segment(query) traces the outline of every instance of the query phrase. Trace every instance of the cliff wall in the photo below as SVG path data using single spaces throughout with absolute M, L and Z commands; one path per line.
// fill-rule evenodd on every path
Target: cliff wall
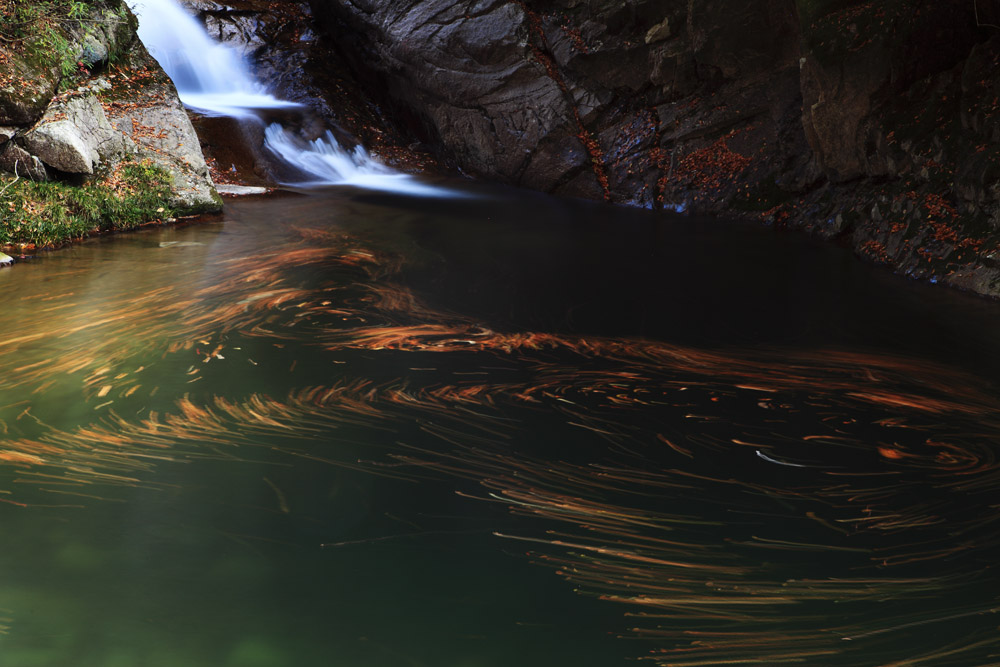
M 643 206 L 742 217 L 846 239 L 861 255 L 910 275 L 1000 296 L 1000 166 L 997 85 L 1000 74 L 1000 4 L 992 0 L 890 0 L 880 3 L 845 0 L 615 0 L 311 0 L 312 11 L 333 44 L 386 109 L 439 156 L 466 173 L 549 192 Z

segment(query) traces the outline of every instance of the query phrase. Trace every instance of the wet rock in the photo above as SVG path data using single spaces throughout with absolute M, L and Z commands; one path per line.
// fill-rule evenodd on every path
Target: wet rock
M 263 150 L 263 127 L 257 123 L 242 123 L 237 119 L 216 116 L 210 117 L 194 115 L 191 121 L 198 135 L 202 149 L 207 157 L 215 184 L 236 183 L 252 186 L 264 186 L 273 185 L 277 179 L 258 159 L 258 155 Z
M 233 11 L 235 8 L 229 5 L 211 0 L 186 0 L 184 3 L 187 7 L 196 12 L 220 12 Z
M 214 39 L 220 42 L 224 42 L 242 52 L 245 57 L 252 57 L 255 51 L 264 47 L 264 32 L 263 27 L 255 14 L 238 13 L 228 9 L 203 11 L 203 20 L 208 34 Z
M 602 198 L 647 204 L 658 194 L 648 186 L 663 174 L 653 146 L 631 140 L 633 118 L 683 96 L 740 89 L 753 88 L 757 107 L 774 100 L 782 118 L 759 134 L 784 157 L 787 144 L 805 145 L 801 129 L 788 131 L 784 109 L 799 109 L 799 90 L 781 91 L 781 99 L 767 91 L 773 84 L 762 77 L 748 84 L 735 78 L 791 68 L 797 36 L 794 17 L 779 0 L 756 0 L 738 8 L 721 0 L 693 5 L 685 1 L 653 2 L 483 2 L 457 4 L 430 1 L 373 3 L 359 0 L 325 3 L 311 2 L 315 14 L 353 62 L 359 72 L 397 108 L 408 109 L 412 131 L 466 171 L 503 181 L 554 192 L 577 180 L 580 168 L 590 169 Z M 679 117 L 677 127 L 655 126 L 668 150 L 708 135 L 694 112 L 690 121 Z M 744 111 L 729 106 L 729 119 L 720 124 L 724 132 L 739 127 Z M 566 150 L 573 143 L 584 150 Z
M 438 1 L 412 4 L 398 1 L 381 3 L 359 1 L 330 6 L 312 2 L 313 12 L 328 24 L 340 21 L 343 36 L 354 35 L 349 45 L 369 68 L 363 75 L 390 94 L 394 106 L 408 108 L 412 131 L 466 171 L 507 182 L 555 188 L 580 166 L 576 151 L 565 152 L 565 146 L 579 132 L 570 95 L 532 43 L 531 33 L 540 34 L 520 4 L 495 0 L 461 4 Z M 562 153 L 572 158 L 571 164 L 551 157 Z M 545 170 L 532 168 L 532 164 L 546 164 Z
M 977 40 L 972 19 L 972 7 L 953 2 L 921 3 L 920 11 L 914 12 L 911 3 L 893 2 L 880 7 L 870 6 L 844 10 L 830 3 L 817 3 L 818 8 L 806 13 L 803 23 L 802 85 L 803 101 L 803 122 L 810 144 L 832 180 L 847 181 L 884 172 L 873 144 L 885 105 L 922 79 L 948 70 L 964 58 Z
M 644 39 L 645 44 L 653 44 L 667 39 L 672 36 L 672 32 L 669 17 L 658 24 L 649 29 L 646 33 Z
M 265 194 L 269 192 L 269 188 L 257 186 L 236 185 L 224 184 L 216 185 L 218 192 L 222 195 L 241 196 Z
M 549 0 L 449 2 L 442 0 L 311 0 L 312 13 L 360 79 L 413 135 L 465 172 L 547 191 L 653 206 L 686 201 L 692 212 L 731 215 L 811 230 L 825 237 L 847 236 L 863 256 L 905 272 L 999 295 L 986 255 L 1000 247 L 1000 129 L 995 91 L 1000 82 L 1000 34 L 977 24 L 974 11 L 985 4 L 953 0 L 892 0 L 882 3 L 845 3 L 832 0 L 750 0 L 746 2 L 670 0 Z
M 701 77 L 711 76 L 713 70 L 726 79 L 747 78 L 787 67 L 796 58 L 799 29 L 791 3 L 781 0 L 752 0 L 735 4 L 727 0 L 703 0 L 690 3 L 687 12 L 687 42 L 694 58 L 703 71 Z

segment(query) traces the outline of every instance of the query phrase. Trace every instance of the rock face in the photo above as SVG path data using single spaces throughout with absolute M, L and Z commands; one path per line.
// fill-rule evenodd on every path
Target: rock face
M 560 0 L 541 2 L 423 0 L 416 3 L 403 1 L 343 0 L 335 3 L 312 2 L 314 10 L 346 54 L 356 54 L 357 67 L 396 105 L 410 109 L 417 131 L 465 171 L 510 183 L 558 193 L 649 205 L 666 198 L 658 181 L 671 169 L 669 156 L 685 157 L 677 144 L 693 140 L 692 147 L 703 148 L 753 118 L 762 118 L 767 126 L 758 131 L 775 142 L 806 144 L 803 132 L 781 134 L 776 126 L 798 107 L 795 8 L 783 0 L 758 0 L 746 3 L 634 0 L 627 2 Z M 727 104 L 707 107 L 725 96 Z
M 357 64 L 375 66 L 364 73 L 376 88 L 383 90 L 392 104 L 405 109 L 414 120 L 416 132 L 466 172 L 555 192 L 601 196 L 601 177 L 592 170 L 591 136 L 581 132 L 582 119 L 599 103 L 587 90 L 574 91 L 568 86 L 550 52 L 537 46 L 543 36 L 541 19 L 521 4 L 494 0 L 455 3 L 444 0 L 431 0 L 425 3 L 358 1 L 328 6 L 313 2 L 314 11 L 336 32 L 335 40 L 346 53 L 357 53 Z
M 60 78 L 59 68 L 49 61 L 27 58 L 20 58 L 0 49 L 0 125 L 23 125 L 32 123 L 40 117 L 56 92 Z
M 310 0 L 311 8 L 331 41 L 385 108 L 445 160 L 471 174 L 550 192 L 641 205 L 753 218 L 849 239 L 860 254 L 909 274 L 1000 296 L 1000 157 L 996 89 L 1000 75 L 1000 31 L 983 18 L 1000 8 L 996 2 L 953 0 L 890 0 L 878 4 L 834 0 L 530 0 Z
M 220 209 L 221 201 L 212 182 L 195 133 L 172 84 L 135 36 L 136 20 L 121 0 L 101 0 L 92 4 L 86 21 L 58 23 L 66 47 L 54 53 L 26 42 L 9 49 L 0 48 L 0 61 L 8 66 L 0 76 L 0 170 L 39 180 L 58 178 L 86 178 L 128 160 L 148 160 L 169 170 L 174 177 L 172 205 L 181 214 Z
M 107 120 L 116 133 L 124 138 L 127 152 L 139 159 L 148 160 L 167 169 L 173 176 L 173 197 L 170 203 L 174 208 L 193 213 L 220 210 L 222 203 L 211 177 L 196 133 L 189 117 L 178 97 L 173 83 L 137 39 L 108 87 L 98 95 Z

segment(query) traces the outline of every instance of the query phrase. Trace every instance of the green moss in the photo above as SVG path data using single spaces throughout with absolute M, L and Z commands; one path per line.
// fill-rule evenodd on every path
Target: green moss
M 8 58 L 25 61 L 30 68 L 54 72 L 68 82 L 63 87 L 72 86 L 72 80 L 87 75 L 87 69 L 100 64 L 92 58 L 87 58 L 85 45 L 88 39 L 103 44 L 108 50 L 106 57 L 111 60 L 118 59 L 131 43 L 137 23 L 135 18 L 120 0 L 37 0 L 30 2 L 19 0 L 0 0 L 0 44 L 7 53 Z
M 90 10 L 89 4 L 80 0 L 36 0 L 32 2 L 26 2 L 22 0 L 0 0 L 0 33 L 8 41 L 17 41 L 27 36 L 37 35 L 39 31 L 54 26 L 67 26 L 87 17 Z
M 166 170 L 146 162 L 140 163 L 121 163 L 115 170 L 92 182 L 79 186 L 53 182 L 34 182 L 9 176 L 0 177 L 0 244 L 15 245 L 53 246 L 97 232 L 130 229 L 149 221 L 169 216 L 172 212 L 167 206 L 172 178 Z
M 224 203 L 221 196 L 213 189 L 211 193 L 211 202 L 206 202 L 203 204 L 189 206 L 181 212 L 185 215 L 190 215 L 206 213 L 216 213 L 222 210 Z

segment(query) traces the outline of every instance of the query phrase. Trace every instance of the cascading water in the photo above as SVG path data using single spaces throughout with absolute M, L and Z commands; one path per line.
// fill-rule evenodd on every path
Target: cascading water
M 252 78 L 246 65 L 233 49 L 213 41 L 198 22 L 181 7 L 170 0 L 132 0 L 131 5 L 139 20 L 138 35 L 143 43 L 172 79 L 184 104 L 189 107 L 205 114 L 238 117 L 251 117 L 254 109 L 278 108 L 299 106 L 293 103 L 276 99 Z
M 350 185 L 363 188 L 387 190 L 403 194 L 441 196 L 459 196 L 455 192 L 423 184 L 407 175 L 393 171 L 370 156 L 360 144 L 351 152 L 341 147 L 331 132 L 327 131 L 324 136 L 309 142 L 299 141 L 287 130 L 277 123 L 272 123 L 265 129 L 265 145 L 280 158 L 310 176 L 313 180 L 296 183 L 299 187 L 319 186 L 333 184 Z
M 205 115 L 226 116 L 249 122 L 262 122 L 260 112 L 269 109 L 293 109 L 302 105 L 276 98 L 254 79 L 246 63 L 234 49 L 212 40 L 201 24 L 174 0 L 128 0 L 139 21 L 138 35 L 145 46 L 174 82 L 181 100 L 186 106 Z M 420 183 L 410 176 L 393 171 L 370 156 L 360 145 L 351 152 L 340 146 L 330 131 L 312 141 L 301 140 L 279 123 L 271 123 L 264 131 L 265 147 L 275 156 L 302 174 L 302 179 L 284 184 L 302 187 L 333 185 L 347 185 L 417 195 L 442 196 L 456 193 Z

